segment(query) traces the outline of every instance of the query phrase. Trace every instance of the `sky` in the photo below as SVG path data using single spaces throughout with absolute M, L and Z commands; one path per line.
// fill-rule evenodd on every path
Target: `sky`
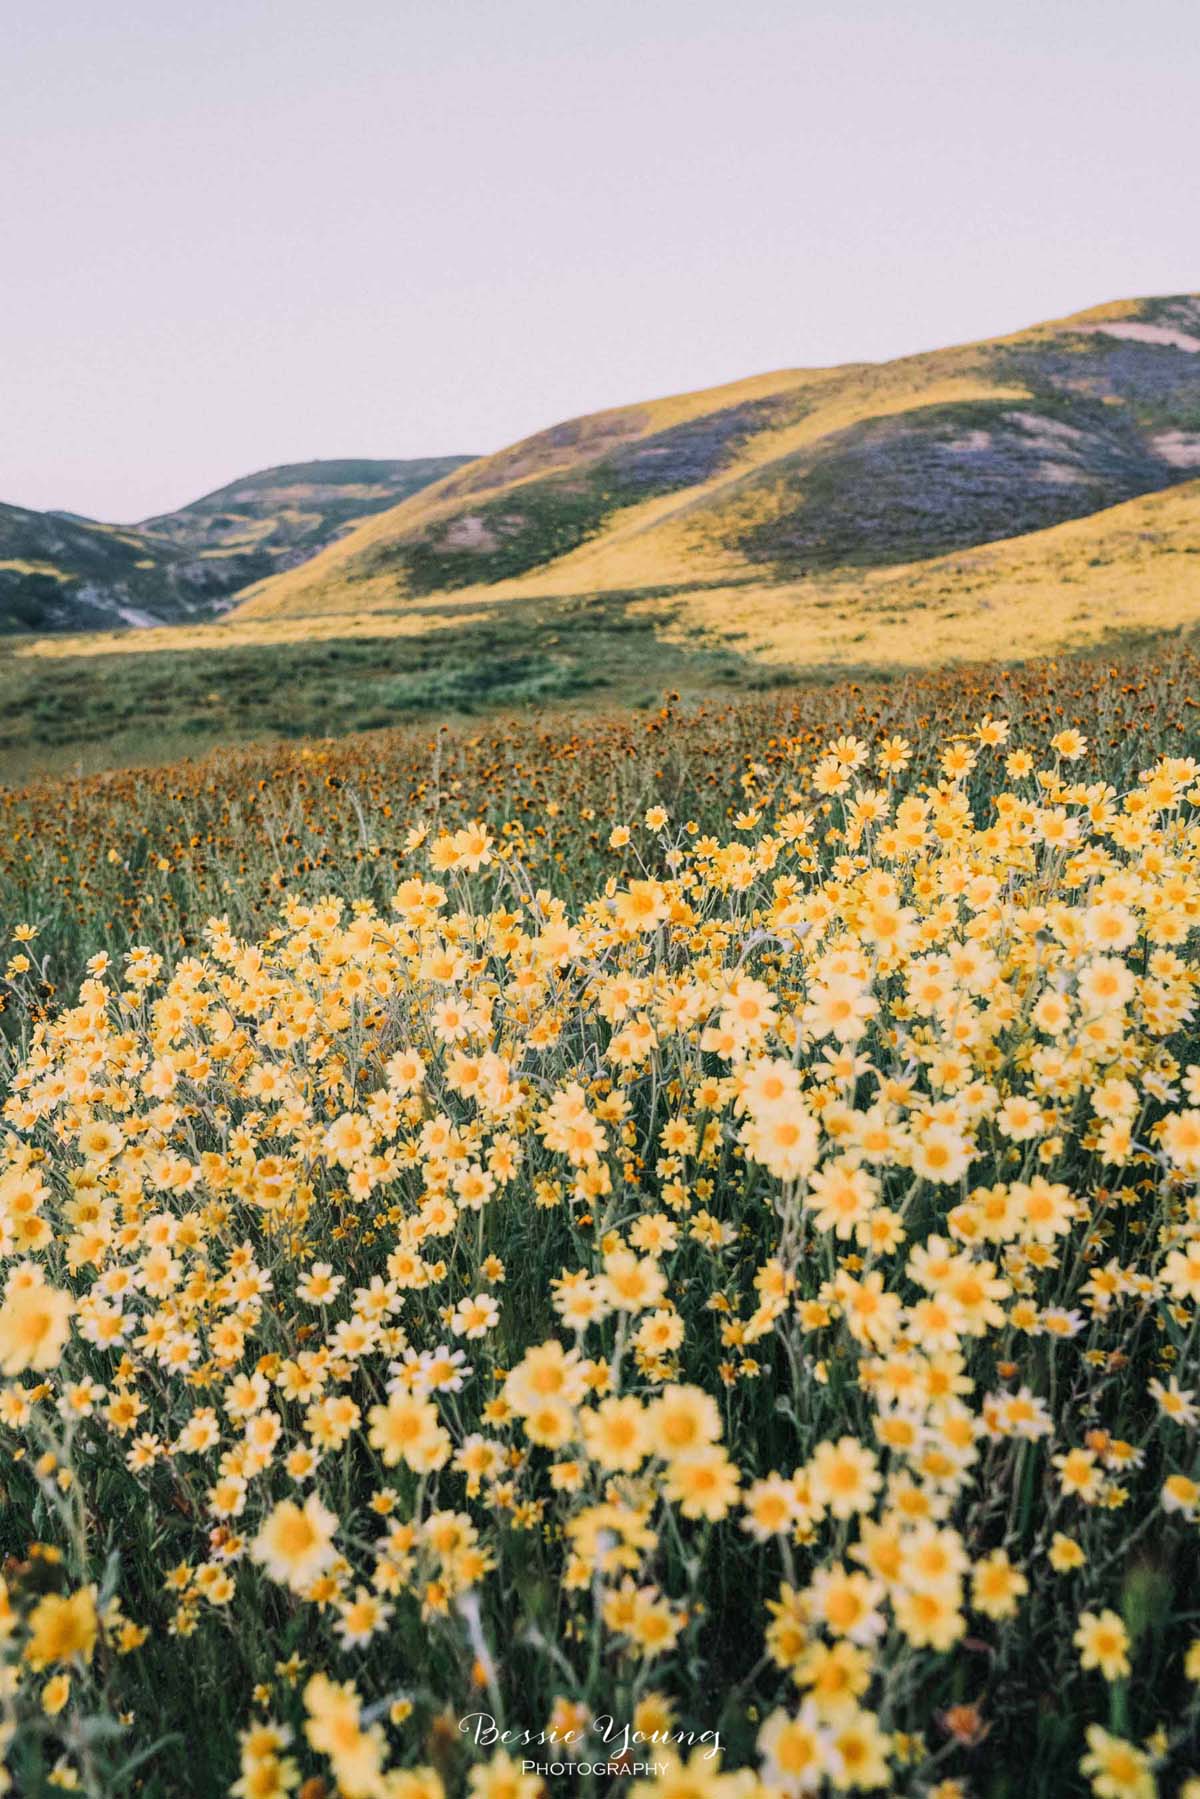
M 1200 52 L 1193 0 L 830 0 L 203 0 L 62 0 L 43 8 L 8 2 L 0 78 L 0 501 L 127 522 L 170 509 L 259 466 L 324 457 L 484 453 L 569 416 L 773 369 L 888 357 L 995 334 L 1121 296 L 1199 289 L 1200 166 L 1193 139 Z

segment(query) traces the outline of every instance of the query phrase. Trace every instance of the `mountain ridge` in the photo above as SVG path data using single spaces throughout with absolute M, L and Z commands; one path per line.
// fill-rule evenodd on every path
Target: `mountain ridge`
M 105 625 L 142 627 L 212 617 L 228 606 L 239 589 L 274 572 L 296 566 L 366 515 L 393 504 L 473 458 L 463 456 L 393 460 L 340 459 L 281 465 L 247 474 L 178 509 L 131 524 L 112 524 L 60 509 L 41 511 L 0 503 L 0 632 L 61 631 Z
M 788 369 L 566 420 L 453 472 L 401 504 L 379 512 L 300 568 L 253 585 L 238 603 L 241 617 L 390 609 L 445 596 L 529 597 L 684 588 L 717 582 L 774 583 L 917 561 L 1051 527 L 1187 480 L 1200 465 L 1200 296 L 1184 294 L 1111 302 L 994 338 L 877 363 L 859 362 L 818 369 Z

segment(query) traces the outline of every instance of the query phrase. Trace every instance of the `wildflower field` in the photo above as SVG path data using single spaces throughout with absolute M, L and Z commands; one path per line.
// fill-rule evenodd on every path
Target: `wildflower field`
M 0 1736 L 13 1793 L 327 1799 L 523 1799 L 574 1792 L 656 1799 L 791 1799 L 807 1793 L 898 1793 L 932 1799 L 1200 1796 L 1200 1633 L 1197 1324 L 1200 1301 L 1200 744 L 1195 657 L 1179 646 L 1123 664 L 1063 661 L 604 718 L 378 734 L 0 792 L 5 1072 L 0 1166 Z

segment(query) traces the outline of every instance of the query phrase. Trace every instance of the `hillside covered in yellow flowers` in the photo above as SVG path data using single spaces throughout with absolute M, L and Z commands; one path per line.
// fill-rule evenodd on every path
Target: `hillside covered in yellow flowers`
M 663 597 L 744 591 L 758 600 L 777 590 L 781 612 L 797 611 L 830 588 L 869 590 L 897 572 L 917 604 L 932 584 L 954 585 L 956 558 L 1018 539 L 1017 566 L 1040 554 L 1037 538 L 1072 521 L 1093 520 L 1072 539 L 1085 566 L 1092 534 L 1110 549 L 1121 533 L 1109 510 L 1191 480 L 1200 465 L 1200 298 L 1184 295 L 1115 303 L 996 339 L 875 364 L 785 371 L 571 420 L 455 471 L 400 505 L 379 513 L 310 561 L 248 589 L 238 610 L 244 619 L 386 610 L 446 597 L 542 598 L 617 593 Z M 1164 562 L 1156 571 L 1159 598 L 1182 605 L 1192 565 Z M 1187 518 L 1166 510 L 1155 525 L 1169 537 Z M 1006 555 L 994 549 L 990 566 L 1002 581 L 1010 569 Z

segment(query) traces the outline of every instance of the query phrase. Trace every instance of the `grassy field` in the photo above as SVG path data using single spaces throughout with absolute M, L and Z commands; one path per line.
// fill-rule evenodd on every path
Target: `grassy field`
M 912 564 L 820 575 L 779 584 L 752 581 L 644 601 L 666 637 L 733 646 L 751 661 L 781 669 L 861 663 L 908 671 L 971 659 L 1025 657 L 1119 646 L 1122 638 L 1170 630 L 1191 633 L 1200 623 L 1200 485 L 1194 482 L 1042 530 Z
M 930 667 L 1086 649 L 1120 655 L 1170 630 L 1189 637 L 1200 622 L 1200 516 L 1195 482 L 1025 537 L 907 566 L 820 575 L 778 585 L 750 579 L 730 585 L 501 599 L 484 589 L 393 611 L 305 618 L 238 616 L 222 624 L 0 641 L 0 776 L 11 784 L 40 771 L 85 772 L 138 761 L 168 760 L 222 744 L 340 734 L 401 724 L 407 720 L 555 705 L 645 707 L 669 686 L 691 696 L 842 678 L 911 678 Z
M 655 701 L 632 713 L 565 690 L 562 709 L 227 747 L 186 761 L 15 785 L 0 793 L 7 1092 L 0 1163 L 1 1743 L 17 1794 L 250 1799 L 538 1799 L 544 1763 L 599 1765 L 545 1788 L 644 1799 L 774 1799 L 811 1792 L 896 1792 L 917 1799 L 1195 1799 L 1200 1763 L 1196 1353 L 1200 1291 L 1199 661 L 1178 641 L 1130 654 Z M 347 694 L 416 677 L 399 638 L 359 640 L 341 669 L 298 644 L 263 713 L 319 680 Z M 75 719 L 166 657 L 26 657 L 21 668 L 96 672 Z M 227 687 L 255 679 L 252 648 L 221 651 Z M 654 692 L 644 636 L 631 632 L 626 676 Z M 530 614 L 526 657 L 557 653 Z M 235 736 L 264 727 L 243 690 Z
M 88 771 L 137 761 L 166 760 L 221 744 L 332 735 L 391 726 L 406 720 L 538 707 L 574 700 L 648 705 L 672 682 L 692 692 L 772 686 L 788 677 L 776 669 L 757 666 L 732 646 L 698 636 L 673 642 L 674 607 L 652 615 L 643 602 L 620 595 L 597 599 L 444 607 L 384 620 L 333 621 L 326 634 L 287 624 L 234 623 L 205 629 L 47 639 L 0 651 L 0 774 L 11 783 L 40 771 Z

